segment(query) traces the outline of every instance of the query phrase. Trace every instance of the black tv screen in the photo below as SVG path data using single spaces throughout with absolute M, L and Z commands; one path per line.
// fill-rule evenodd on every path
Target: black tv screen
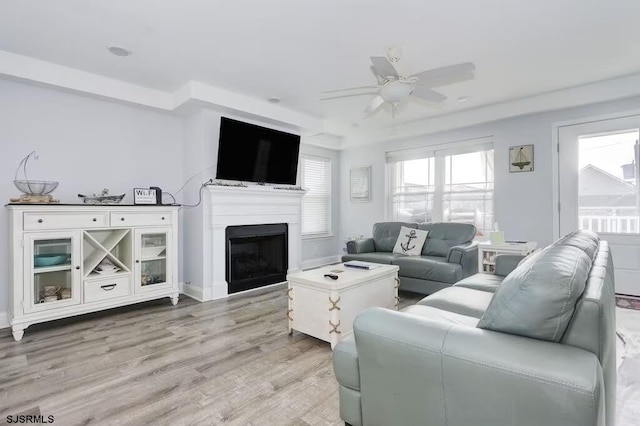
M 263 183 L 286 184 L 294 185 L 296 182 L 300 137 L 296 135 L 222 117 L 220 130 L 216 179 L 258 182 Z

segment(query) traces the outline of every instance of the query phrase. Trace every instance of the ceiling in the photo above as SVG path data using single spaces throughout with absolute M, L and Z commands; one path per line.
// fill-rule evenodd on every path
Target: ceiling
M 273 96 L 281 98 L 280 106 L 356 128 L 386 127 L 588 83 L 640 72 L 640 39 L 637 28 L 640 5 L 638 0 L 564 0 L 560 1 L 466 0 L 441 1 L 311 0 L 139 0 L 126 2 L 102 0 L 26 0 L 0 3 L 0 49 L 167 92 L 174 92 L 191 80 L 261 99 Z M 384 109 L 365 119 L 363 111 L 370 97 L 356 97 L 320 102 L 319 93 L 324 90 L 376 84 L 368 63 L 370 56 L 384 56 L 390 46 L 400 46 L 405 52 L 397 68 L 407 74 L 469 60 L 477 65 L 476 79 L 437 89 L 450 98 L 442 107 L 412 102 L 393 119 Z M 129 58 L 116 57 L 107 52 L 106 45 L 119 44 L 133 51 Z M 454 100 L 465 95 L 471 99 L 462 105 Z

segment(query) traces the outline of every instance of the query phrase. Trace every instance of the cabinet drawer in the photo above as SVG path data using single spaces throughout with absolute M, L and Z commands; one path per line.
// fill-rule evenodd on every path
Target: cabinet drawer
M 160 211 L 156 212 L 110 212 L 110 222 L 112 227 L 119 226 L 157 226 L 168 225 L 172 223 L 172 214 L 168 211 Z
M 86 303 L 104 300 L 126 296 L 131 294 L 131 275 L 117 277 L 115 276 L 108 278 L 104 278 L 88 280 L 84 282 L 84 302 Z
M 44 213 L 24 213 L 24 230 L 27 231 L 37 230 L 64 229 L 104 228 L 109 226 L 108 217 L 105 212 L 81 212 L 77 213 L 69 212 L 62 212 L 58 213 L 52 212 Z

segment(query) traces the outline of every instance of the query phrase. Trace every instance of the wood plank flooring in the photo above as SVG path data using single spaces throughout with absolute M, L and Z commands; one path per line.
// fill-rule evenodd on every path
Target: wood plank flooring
M 29 414 L 54 415 L 56 425 L 143 425 L 340 425 L 337 387 L 331 362 L 330 344 L 297 332 L 290 337 L 287 333 L 285 288 L 219 301 L 200 303 L 183 295 L 175 307 L 166 299 L 28 327 L 21 342 L 14 342 L 9 329 L 0 330 L 0 425 L 5 423 L 8 415 Z M 402 296 L 402 306 L 414 303 L 422 297 L 405 292 Z

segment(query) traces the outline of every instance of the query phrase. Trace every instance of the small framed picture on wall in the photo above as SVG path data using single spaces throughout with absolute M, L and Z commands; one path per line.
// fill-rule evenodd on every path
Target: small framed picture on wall
M 354 168 L 350 170 L 350 200 L 356 202 L 370 202 L 371 200 L 370 188 L 371 172 L 371 165 L 366 167 Z
M 534 145 L 530 144 L 530 145 L 513 146 L 509 148 L 509 170 L 511 173 L 528 172 L 532 172 L 534 169 Z

